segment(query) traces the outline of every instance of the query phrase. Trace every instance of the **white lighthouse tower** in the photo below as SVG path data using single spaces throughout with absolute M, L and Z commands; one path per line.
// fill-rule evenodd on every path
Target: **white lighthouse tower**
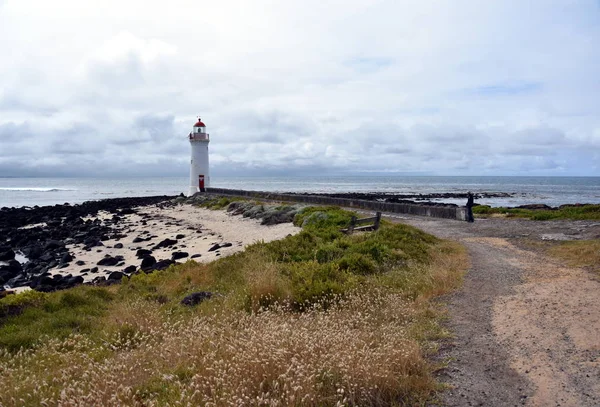
M 188 136 L 191 146 L 190 184 L 188 196 L 192 195 L 199 191 L 204 192 L 204 189 L 210 186 L 209 157 L 208 147 L 209 145 L 209 135 L 206 131 L 206 126 L 198 116 L 198 121 L 194 125 L 192 131 Z

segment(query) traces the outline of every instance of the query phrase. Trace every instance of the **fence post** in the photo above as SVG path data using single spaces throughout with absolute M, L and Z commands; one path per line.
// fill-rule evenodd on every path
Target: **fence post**
M 357 221 L 357 220 L 356 216 L 352 216 L 350 224 L 348 228 L 348 234 L 352 234 Z
M 374 225 L 374 230 L 378 230 L 378 229 L 380 225 L 381 216 L 381 212 L 377 211 L 379 212 L 376 212 L 376 217 Z

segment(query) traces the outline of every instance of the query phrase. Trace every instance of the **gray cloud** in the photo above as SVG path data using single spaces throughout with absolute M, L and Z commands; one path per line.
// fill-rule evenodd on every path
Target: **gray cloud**
M 600 66 L 598 5 L 575 0 L 567 9 L 538 0 L 524 4 L 516 0 L 501 2 L 368 2 L 349 0 L 342 5 L 311 0 L 301 6 L 285 3 L 234 4 L 244 12 L 232 16 L 229 5 L 203 3 L 195 6 L 181 0 L 170 2 L 169 19 L 164 19 L 164 7 L 151 2 L 108 0 L 90 16 L 72 0 L 16 2 L 0 2 L 0 25 L 6 35 L 0 36 L 0 54 L 12 56 L 0 65 L 0 175 L 186 175 L 190 148 L 186 137 L 200 112 L 211 136 L 211 163 L 216 174 L 350 173 L 513 174 L 599 175 L 600 107 L 597 103 L 600 85 L 596 78 Z

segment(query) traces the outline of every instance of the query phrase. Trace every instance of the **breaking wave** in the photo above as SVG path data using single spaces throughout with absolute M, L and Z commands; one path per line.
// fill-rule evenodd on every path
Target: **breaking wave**
M 63 188 L 59 188 L 27 187 L 0 187 L 0 190 L 5 191 L 21 191 L 42 192 L 48 192 L 69 191 L 75 191 L 76 189 Z

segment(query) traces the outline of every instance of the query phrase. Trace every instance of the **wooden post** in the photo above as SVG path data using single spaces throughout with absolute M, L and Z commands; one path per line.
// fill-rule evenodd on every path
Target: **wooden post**
M 374 224 L 374 230 L 378 230 L 378 229 L 380 225 L 381 216 L 381 212 L 376 212 L 376 218 Z
M 356 216 L 352 216 L 350 224 L 348 228 L 348 234 L 352 234 L 357 221 L 357 220 Z

